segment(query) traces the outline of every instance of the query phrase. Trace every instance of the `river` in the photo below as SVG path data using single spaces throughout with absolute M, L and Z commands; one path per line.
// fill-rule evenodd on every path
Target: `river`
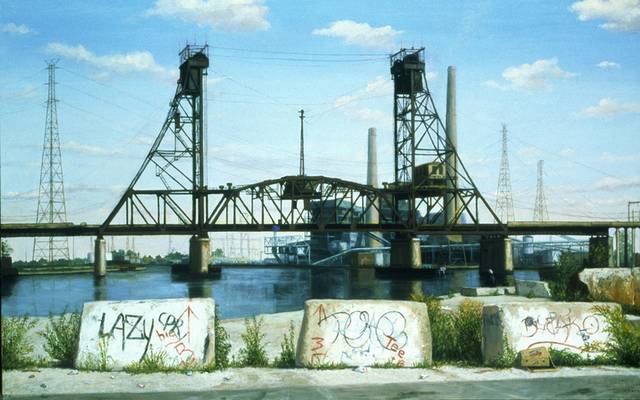
M 480 287 L 480 277 L 477 269 L 449 270 L 444 278 L 435 276 L 416 278 L 380 278 L 375 276 L 374 271 L 363 269 L 316 267 L 264 267 L 224 266 L 220 279 L 190 280 L 179 279 L 171 275 L 169 266 L 151 266 L 140 272 L 112 272 L 97 282 L 90 273 L 79 274 L 22 276 L 13 281 L 2 280 L 2 316 L 42 316 L 61 313 L 65 310 L 81 310 L 83 303 L 98 300 L 120 300 L 201 297 L 213 297 L 219 307 L 219 314 L 223 319 L 245 317 L 257 314 L 282 312 L 302 309 L 304 301 L 311 298 L 355 299 L 387 299 L 406 300 L 412 294 L 442 295 L 459 291 L 463 287 Z M 515 279 L 539 279 L 538 272 L 534 270 L 514 271 Z

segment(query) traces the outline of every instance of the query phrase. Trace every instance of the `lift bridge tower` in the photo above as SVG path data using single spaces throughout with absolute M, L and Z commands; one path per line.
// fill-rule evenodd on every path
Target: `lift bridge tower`
M 53 223 L 67 223 L 63 174 L 57 114 L 56 83 L 55 77 L 56 61 L 51 61 L 47 63 L 48 77 L 48 94 L 45 123 L 45 131 L 42 156 L 36 223 L 40 224 Z M 44 259 L 50 262 L 61 259 L 69 259 L 69 249 L 67 237 L 36 237 L 33 243 L 33 261 Z
M 390 186 L 397 218 L 404 220 L 413 232 L 397 234 L 391 245 L 391 266 L 419 266 L 421 262 L 420 240 L 416 237 L 417 227 L 426 224 L 441 225 L 445 230 L 459 224 L 470 223 L 479 223 L 482 211 L 493 222 L 500 223 L 499 219 L 479 191 L 463 164 L 457 151 L 456 106 L 456 84 L 454 67 L 448 68 L 446 128 L 437 112 L 427 81 L 425 71 L 424 48 L 416 49 L 402 49 L 390 57 L 390 69 L 394 84 L 394 181 Z

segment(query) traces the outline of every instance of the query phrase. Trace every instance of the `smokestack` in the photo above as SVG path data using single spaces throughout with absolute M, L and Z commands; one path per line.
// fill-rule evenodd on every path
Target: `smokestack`
M 377 133 L 376 128 L 372 127 L 368 129 L 368 153 L 367 184 L 374 187 L 378 187 L 377 168 L 377 145 L 376 141 Z
M 367 174 L 367 185 L 378 187 L 377 155 L 377 133 L 376 128 L 373 127 L 368 129 L 368 151 Z M 366 219 L 367 223 L 371 224 L 375 224 L 379 223 L 379 214 L 376 208 L 379 205 L 377 204 L 371 206 L 367 212 Z M 381 243 L 369 237 L 367 241 L 369 247 L 378 247 Z
M 447 93 L 446 116 L 446 128 L 447 148 L 448 152 L 446 157 L 447 169 L 447 189 L 450 191 L 457 189 L 458 180 L 456 170 L 457 170 L 456 159 L 453 150 L 457 151 L 457 129 L 456 122 L 457 118 L 456 107 L 456 70 L 454 66 L 449 66 L 447 72 Z M 445 197 L 446 208 L 445 213 L 447 223 L 453 223 L 455 215 L 458 209 L 457 200 L 454 194 L 449 192 Z M 452 177 L 453 181 L 450 180 Z

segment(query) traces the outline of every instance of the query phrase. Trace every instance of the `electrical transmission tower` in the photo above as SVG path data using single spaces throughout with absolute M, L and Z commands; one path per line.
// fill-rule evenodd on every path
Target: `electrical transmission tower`
M 45 125 L 45 131 L 41 165 L 36 223 L 40 224 L 51 223 L 63 223 L 67 222 L 62 163 L 58 126 L 55 87 L 56 83 L 55 78 L 56 61 L 51 61 L 47 63 L 48 77 L 48 95 Z M 56 237 L 34 238 L 33 251 L 33 260 L 45 259 L 50 262 L 60 259 L 69 259 L 68 238 Z
M 505 124 L 502 124 L 502 157 L 497 190 L 496 209 L 496 213 L 501 220 L 502 221 L 514 221 L 515 217 L 511 186 L 507 144 L 507 129 Z
M 546 221 L 549 219 L 547 207 L 546 198 L 544 193 L 543 174 L 543 160 L 539 160 L 537 166 L 537 183 L 536 196 L 533 219 L 535 221 Z

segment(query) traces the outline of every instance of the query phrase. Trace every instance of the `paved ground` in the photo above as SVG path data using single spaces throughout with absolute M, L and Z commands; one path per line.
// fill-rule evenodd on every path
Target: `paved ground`
M 101 399 L 138 400 L 144 399 L 173 400 L 177 399 L 202 400 L 214 398 L 223 399 L 303 399 L 307 400 L 322 399 L 466 399 L 564 399 L 640 399 L 640 378 L 631 376 L 622 376 L 613 378 L 606 376 L 592 377 L 549 378 L 468 382 L 462 384 L 458 382 L 436 383 L 427 382 L 399 383 L 376 385 L 329 386 L 323 387 L 306 387 L 302 386 L 241 390 L 222 390 L 195 392 L 133 393 L 109 394 L 46 395 L 28 396 L 7 396 L 6 399 L 43 399 L 96 400 Z
M 532 373 L 518 369 L 498 370 L 486 368 L 464 368 L 445 366 L 432 369 L 370 369 L 363 373 L 348 369 L 341 370 L 271 369 L 241 368 L 209 373 L 195 373 L 191 376 L 176 373 L 166 374 L 131 375 L 123 372 L 81 372 L 65 369 L 42 369 L 38 371 L 4 371 L 2 376 L 3 390 L 6 398 L 97 399 L 202 399 L 213 398 L 246 399 L 269 399 L 292 398 L 311 399 L 344 398 L 381 399 L 434 397 L 439 398 L 582 398 L 640 398 L 640 369 L 613 367 L 562 368 L 555 371 Z

